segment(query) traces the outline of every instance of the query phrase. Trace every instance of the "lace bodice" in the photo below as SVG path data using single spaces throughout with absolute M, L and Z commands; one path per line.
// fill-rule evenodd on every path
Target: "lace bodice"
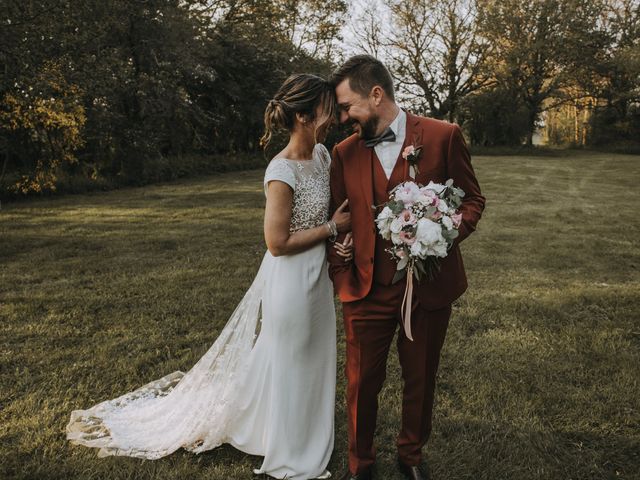
M 330 156 L 323 144 L 316 144 L 311 160 L 291 160 L 283 158 L 274 158 L 269 164 L 266 170 L 264 179 L 265 195 L 267 191 L 267 186 L 270 181 L 277 180 L 287 183 L 294 191 L 290 229 L 290 233 L 315 227 L 328 221 L 330 196 L 329 179 Z

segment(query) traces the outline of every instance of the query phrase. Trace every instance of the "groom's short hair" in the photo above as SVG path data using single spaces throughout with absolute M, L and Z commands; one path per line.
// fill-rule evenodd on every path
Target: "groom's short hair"
M 334 88 L 344 80 L 348 79 L 350 88 L 355 92 L 367 97 L 374 86 L 379 85 L 391 100 L 395 100 L 393 81 L 389 72 L 382 62 L 370 55 L 363 54 L 354 56 L 350 58 L 337 70 L 332 75 L 330 81 Z

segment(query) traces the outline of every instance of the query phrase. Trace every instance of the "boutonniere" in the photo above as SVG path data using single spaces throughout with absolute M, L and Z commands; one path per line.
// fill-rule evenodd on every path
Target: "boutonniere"
M 410 177 L 414 179 L 419 173 L 418 166 L 418 162 L 422 149 L 422 145 L 409 145 L 403 150 L 402 154 L 403 158 L 407 161 L 410 167 Z

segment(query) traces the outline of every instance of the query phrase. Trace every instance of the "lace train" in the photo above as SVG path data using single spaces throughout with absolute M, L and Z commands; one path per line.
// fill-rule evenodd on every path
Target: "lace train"
M 105 401 L 89 409 L 73 411 L 66 429 L 67 437 L 72 443 L 100 449 L 98 456 L 121 455 L 149 459 L 155 459 L 165 456 L 182 447 L 196 453 L 208 450 L 225 443 L 228 425 L 232 422 L 238 388 L 247 372 L 247 360 L 255 342 L 266 273 L 270 258 L 266 254 L 254 281 L 237 307 L 215 342 L 202 358 L 185 374 L 180 371 L 174 372 L 115 399 Z

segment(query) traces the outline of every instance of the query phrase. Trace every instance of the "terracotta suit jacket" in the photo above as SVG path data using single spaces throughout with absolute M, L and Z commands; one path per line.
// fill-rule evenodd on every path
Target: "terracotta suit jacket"
M 426 309 L 434 310 L 447 306 L 460 296 L 467 288 L 467 281 L 460 250 L 458 245 L 474 231 L 483 211 L 485 203 L 472 167 L 469 152 L 460 129 L 457 125 L 407 113 L 406 139 L 401 151 L 410 144 L 423 147 L 418 162 L 419 173 L 415 181 L 425 186 L 430 181 L 441 183 L 452 177 L 455 186 L 464 190 L 465 194 L 461 207 L 462 219 L 458 237 L 446 258 L 442 259 L 440 271 L 432 281 L 425 279 L 418 283 L 414 281 L 414 292 L 420 303 Z M 331 168 L 331 213 L 348 197 L 351 215 L 354 246 L 354 260 L 347 264 L 336 254 L 332 244 L 328 243 L 329 274 L 334 283 L 334 288 L 342 302 L 352 302 L 363 298 L 369 293 L 374 277 L 374 259 L 376 255 L 376 242 L 385 242 L 378 234 L 374 220 L 377 212 L 374 208 L 374 162 L 379 162 L 373 148 L 367 148 L 355 133 L 334 147 Z M 390 258 L 382 259 L 378 253 L 376 261 L 385 265 L 376 265 L 376 281 L 390 285 L 395 269 L 395 261 Z M 396 169 L 403 168 L 403 175 L 393 175 L 388 186 L 389 190 L 402 181 L 409 179 L 409 164 L 400 155 Z

